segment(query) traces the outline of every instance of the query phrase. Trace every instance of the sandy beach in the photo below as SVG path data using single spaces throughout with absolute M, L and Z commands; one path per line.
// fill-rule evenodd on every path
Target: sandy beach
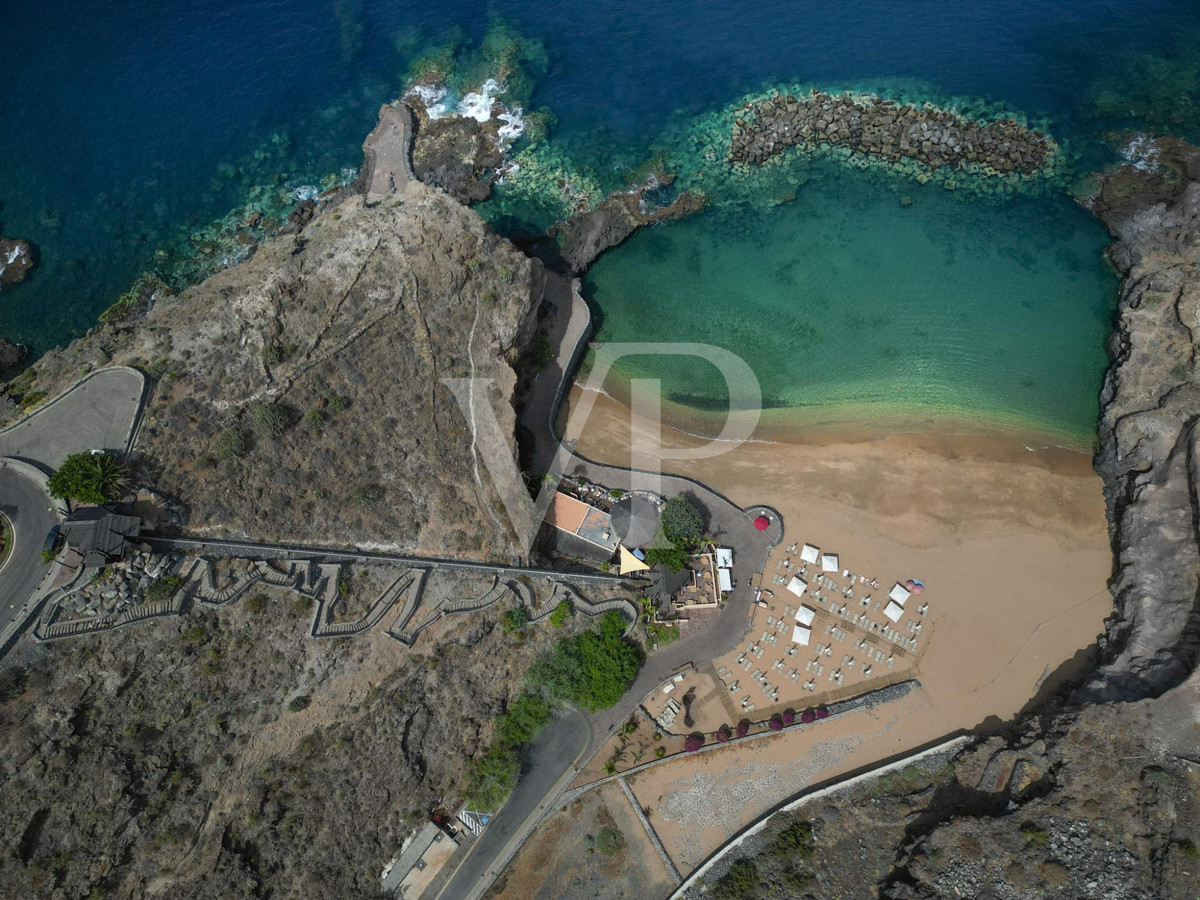
M 766 503 L 781 511 L 786 525 L 784 544 L 810 542 L 841 555 L 844 566 L 892 578 L 919 577 L 928 585 L 931 633 L 920 663 L 920 679 L 934 707 L 929 734 L 973 727 L 991 717 L 1011 718 L 1044 687 L 1050 675 L 1094 644 L 1113 605 L 1106 585 L 1112 567 L 1100 480 L 1084 454 L 1058 449 L 1029 451 L 1021 441 L 999 438 L 909 435 L 849 442 L 830 434 L 826 443 L 743 443 L 711 459 L 669 461 L 666 467 L 704 482 L 740 505 Z M 589 458 L 628 466 L 631 428 L 651 429 L 649 422 L 632 422 L 628 408 L 600 395 L 580 433 L 579 452 Z M 701 440 L 672 431 L 660 432 L 664 447 L 693 447 Z M 762 582 L 768 587 L 781 547 L 768 561 Z
M 761 582 L 781 600 L 789 596 L 771 580 L 789 544 L 810 542 L 839 555 L 844 566 L 878 576 L 883 592 L 896 580 L 922 578 L 929 609 L 915 663 L 904 673 L 922 686 L 901 700 L 800 733 L 762 742 L 752 750 L 729 749 L 703 758 L 682 757 L 632 781 L 639 799 L 654 810 L 652 821 L 682 872 L 695 866 L 744 825 L 803 788 L 926 745 L 963 730 L 995 727 L 1072 675 L 1088 657 L 1113 605 L 1106 584 L 1112 566 L 1100 480 L 1086 455 L 1061 449 L 1029 450 L 1021 440 L 912 434 L 865 441 L 825 432 L 796 443 L 750 442 L 710 459 L 667 462 L 665 469 L 699 479 L 740 505 L 768 503 L 784 516 L 785 538 L 768 560 Z M 579 435 L 578 452 L 597 461 L 628 465 L 632 428 L 644 436 L 659 429 L 643 421 L 632 422 L 628 408 L 600 395 Z M 660 436 L 665 447 L 692 447 L 699 439 L 669 430 Z M 753 639 L 767 611 L 758 610 L 751 633 Z M 745 789 L 730 773 L 745 770 Z M 718 808 L 738 814 L 713 816 Z

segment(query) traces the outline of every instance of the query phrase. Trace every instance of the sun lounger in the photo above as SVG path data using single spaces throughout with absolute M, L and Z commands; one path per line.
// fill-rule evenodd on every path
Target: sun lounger
M 740 683 L 736 680 L 729 684 L 728 689 L 730 693 L 734 693 L 738 688 L 739 684 Z
M 863 676 L 869 676 L 873 670 L 873 666 L 867 665 L 862 671 Z

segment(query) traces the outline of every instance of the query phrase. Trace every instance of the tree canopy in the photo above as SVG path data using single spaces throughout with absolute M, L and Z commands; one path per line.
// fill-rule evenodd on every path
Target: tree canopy
M 614 705 L 619 700 L 635 677 L 642 659 L 641 650 L 624 637 L 625 621 L 618 613 L 612 612 L 602 618 L 595 629 L 561 640 L 549 656 L 534 663 L 529 671 L 528 680 L 532 685 L 544 688 L 551 697 L 589 708 L 592 712 Z
M 661 514 L 663 532 L 668 541 L 678 546 L 691 546 L 697 543 L 703 535 L 704 521 L 700 512 L 688 498 L 681 494 L 668 499 L 665 504 Z
M 82 452 L 68 457 L 59 469 L 49 477 L 47 486 L 50 494 L 55 497 L 90 504 L 101 504 L 118 498 L 128 485 L 126 470 L 114 454 L 108 452 L 98 453 Z

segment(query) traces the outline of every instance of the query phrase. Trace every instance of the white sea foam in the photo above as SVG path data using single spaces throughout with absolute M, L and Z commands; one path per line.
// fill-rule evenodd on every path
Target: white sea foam
M 506 147 L 512 145 L 524 132 L 526 127 L 522 107 L 515 107 L 512 109 L 501 113 L 496 117 L 503 123 L 498 132 L 499 142 Z
M 1144 134 L 1138 133 L 1131 140 L 1120 152 L 1121 156 L 1134 168 L 1141 171 L 1154 171 L 1159 167 L 1160 151 L 1153 139 Z
M 463 96 L 456 107 L 456 115 L 473 118 L 477 121 L 483 123 L 491 119 L 497 96 L 505 92 L 505 84 L 494 78 L 488 78 L 478 91 L 470 92 Z
M 405 94 L 405 98 L 415 98 L 425 107 L 427 116 L 432 119 L 438 119 L 450 114 L 450 108 L 447 99 L 447 90 L 445 86 L 436 84 L 419 84 L 414 86 Z
M 318 187 L 313 185 L 301 185 L 291 191 L 291 198 L 297 202 L 303 202 L 309 200 L 314 200 L 318 197 L 320 192 Z
M 4 266 L 10 265 L 23 256 L 21 245 L 17 244 L 12 247 L 12 248 L 7 258 L 4 263 Z

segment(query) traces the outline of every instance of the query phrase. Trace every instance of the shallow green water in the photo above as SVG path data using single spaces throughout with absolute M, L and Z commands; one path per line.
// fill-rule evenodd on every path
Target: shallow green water
M 714 213 L 643 231 L 599 260 L 588 275 L 586 293 L 601 315 L 598 339 L 608 341 L 688 340 L 715 344 L 739 353 L 754 368 L 776 424 L 917 427 L 941 419 L 1034 434 L 1078 446 L 1089 446 L 1094 432 L 1117 280 L 1101 259 L 1108 237 L 1091 217 L 1066 199 L 1019 199 L 1003 203 L 961 199 L 943 189 L 904 183 L 888 184 L 831 168 L 802 188 L 796 200 L 764 213 Z M 628 361 L 610 388 L 621 394 L 624 377 L 662 377 L 664 397 L 698 410 L 723 408 L 728 398 L 714 367 L 690 360 L 639 357 Z

